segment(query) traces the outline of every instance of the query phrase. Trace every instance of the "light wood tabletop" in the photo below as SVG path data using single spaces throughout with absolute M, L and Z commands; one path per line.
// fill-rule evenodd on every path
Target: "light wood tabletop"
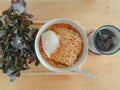
M 34 63 L 29 66 L 31 66 L 31 70 L 24 72 L 22 72 L 22 76 L 21 77 L 17 79 L 17 81 L 13 83 L 9 82 L 9 77 L 4 74 L 1 71 L 0 76 L 0 90 L 120 90 L 120 52 L 115 53 L 117 54 L 106 56 L 108 55 L 103 55 L 99 56 L 95 55 L 89 53 L 84 63 L 82 64 L 81 69 L 89 72 L 97 76 L 93 79 L 83 76 L 79 74 L 71 73 L 60 73 L 60 74 L 52 72 L 47 69 L 41 65 L 37 67 L 34 66 Z M 78 22 L 85 31 L 87 35 L 90 31 L 94 31 L 101 26 L 106 25 L 113 25 L 117 27 L 119 27 L 120 23 L 120 0 L 26 0 L 27 4 L 27 12 L 33 14 L 34 16 L 34 26 L 38 28 L 40 28 L 43 24 L 52 19 L 57 18 L 69 18 Z M 0 0 L 0 15 L 1 15 L 3 11 L 9 8 L 10 4 L 10 0 Z

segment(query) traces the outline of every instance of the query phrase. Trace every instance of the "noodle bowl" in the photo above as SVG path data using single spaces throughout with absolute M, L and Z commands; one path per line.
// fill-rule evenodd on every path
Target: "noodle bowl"
M 36 37 L 35 42 L 35 50 L 38 58 L 43 65 L 47 68 L 53 71 L 58 72 L 66 72 L 74 70 L 79 66 L 82 64 L 86 57 L 88 52 L 88 44 L 87 37 L 83 30 L 81 29 L 79 25 L 71 20 L 63 18 L 59 18 L 61 19 L 54 19 L 50 21 L 44 25 L 43 26 L 39 31 Z M 42 37 L 47 37 L 47 39 L 46 40 Z M 55 42 L 54 40 L 55 38 Z M 55 47 L 52 47 L 53 46 Z
M 50 31 L 52 31 L 56 33 L 60 40 L 60 44 L 58 48 L 49 56 L 51 57 L 48 57 L 45 53 L 43 48 L 41 47 L 43 46 L 45 46 L 41 44 L 45 42 L 42 42 L 42 41 L 40 37 L 39 48 L 40 52 L 43 57 L 47 62 L 56 67 L 60 68 L 64 68 L 69 66 L 73 66 L 76 61 L 77 63 L 77 61 L 80 57 L 84 48 L 83 41 L 83 40 L 80 34 L 77 29 L 72 26 L 68 24 L 62 23 L 56 23 L 58 24 L 54 24 L 48 27 L 43 33 Z

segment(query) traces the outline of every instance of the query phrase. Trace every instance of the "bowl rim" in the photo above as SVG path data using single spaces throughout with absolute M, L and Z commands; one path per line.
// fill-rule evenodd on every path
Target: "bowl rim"
M 35 51 L 39 61 L 40 61 L 43 65 L 44 66 L 48 69 L 55 72 L 67 72 L 72 71 L 79 67 L 83 62 L 83 60 L 84 62 L 88 53 L 88 41 L 87 36 L 83 29 L 82 29 L 78 23 L 70 19 L 66 18 L 55 18 L 57 19 L 53 19 L 44 24 L 39 30 L 36 36 L 35 41 Z M 56 23 L 65 23 L 69 24 L 73 26 L 79 31 L 83 38 L 84 43 L 84 47 L 83 54 L 82 53 L 81 57 L 73 66 L 65 68 L 57 68 L 51 65 L 45 61 L 40 53 L 39 48 L 39 42 L 41 34 L 50 26 Z

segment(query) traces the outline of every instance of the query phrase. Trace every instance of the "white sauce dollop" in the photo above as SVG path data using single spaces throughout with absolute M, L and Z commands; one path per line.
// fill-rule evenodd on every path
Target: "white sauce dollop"
M 50 58 L 50 56 L 59 46 L 59 38 L 56 33 L 50 30 L 42 34 L 42 39 L 41 37 L 42 41 L 42 46 L 43 50 L 48 57 Z

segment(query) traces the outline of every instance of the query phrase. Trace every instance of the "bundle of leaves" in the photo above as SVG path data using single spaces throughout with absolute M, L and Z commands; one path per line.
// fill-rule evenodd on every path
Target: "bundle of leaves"
M 34 61 L 35 61 L 36 66 L 37 64 L 38 66 L 39 62 L 36 56 L 34 48 L 34 44 L 35 36 L 38 30 L 30 26 L 30 25 L 34 23 L 24 14 L 25 13 L 19 14 L 16 13 L 12 10 L 7 10 L 3 12 L 2 16 L 0 16 L 0 69 L 9 76 L 11 77 L 11 81 L 13 81 L 18 77 L 20 76 L 20 71 L 25 70 L 26 70 L 30 69 L 29 64 Z

